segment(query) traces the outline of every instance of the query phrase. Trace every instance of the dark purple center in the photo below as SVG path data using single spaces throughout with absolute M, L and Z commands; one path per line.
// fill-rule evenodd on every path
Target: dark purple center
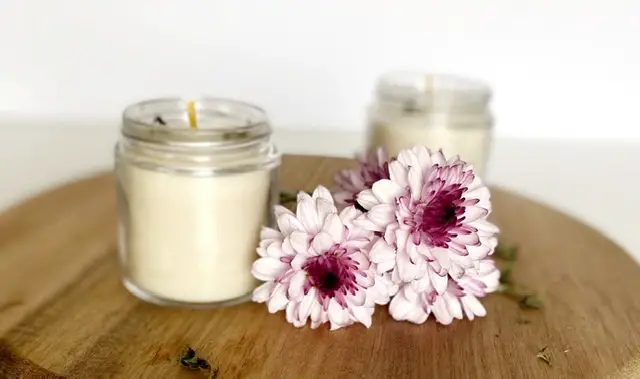
M 429 202 L 418 205 L 416 215 L 416 226 L 422 236 L 422 240 L 431 246 L 446 248 L 451 240 L 450 232 L 458 226 L 460 222 L 459 217 L 464 216 L 465 208 L 463 205 L 465 199 L 461 197 L 465 189 L 456 184 L 442 189 L 438 192 L 432 191 Z
M 349 293 L 354 294 L 357 290 L 355 273 L 358 269 L 358 263 L 344 254 L 345 250 L 336 245 L 327 252 L 322 255 L 308 259 L 302 268 L 308 274 L 308 283 L 309 287 L 304 289 L 306 294 L 310 287 L 315 287 L 320 297 L 325 300 L 335 298 L 341 306 L 347 306 L 345 296 Z

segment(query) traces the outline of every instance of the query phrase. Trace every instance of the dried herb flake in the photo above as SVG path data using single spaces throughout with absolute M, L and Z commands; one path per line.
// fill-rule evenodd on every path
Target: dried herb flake
M 178 358 L 178 363 L 183 367 L 187 368 L 191 370 L 201 370 L 207 372 L 209 379 L 215 378 L 218 371 L 218 367 L 212 367 L 208 361 L 204 359 L 197 357 L 194 349 L 188 346 L 186 346 L 180 354 Z
M 545 345 L 545 346 L 538 351 L 536 355 L 536 357 L 544 362 L 548 365 L 550 366 L 552 365 L 551 361 L 551 357 L 549 353 L 546 352 L 548 346 Z

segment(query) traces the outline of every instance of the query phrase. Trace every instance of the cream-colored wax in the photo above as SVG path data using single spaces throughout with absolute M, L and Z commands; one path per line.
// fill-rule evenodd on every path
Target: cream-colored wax
M 251 292 L 257 284 L 251 274 L 251 264 L 257 258 L 256 249 L 260 228 L 265 224 L 270 188 L 270 172 L 266 170 L 222 176 L 197 177 L 147 170 L 125 164 L 119 173 L 129 208 L 125 258 L 129 280 L 142 289 L 160 298 L 182 302 L 201 303 L 218 302 L 235 299 Z
M 390 156 L 395 156 L 402 150 L 418 145 L 425 145 L 433 151 L 442 149 L 447 159 L 459 154 L 461 159 L 473 165 L 477 174 L 483 176 L 491 141 L 491 130 L 487 127 L 447 127 L 444 121 L 440 124 L 436 120 L 419 117 L 403 117 L 388 123 L 382 122 L 375 122 L 370 126 L 368 143 L 370 147 L 384 147 Z

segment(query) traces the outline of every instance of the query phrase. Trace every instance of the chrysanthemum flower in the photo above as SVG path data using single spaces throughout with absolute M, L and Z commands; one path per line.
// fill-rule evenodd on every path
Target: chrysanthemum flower
M 361 210 L 363 210 L 356 201 L 357 194 L 366 189 L 370 189 L 375 182 L 381 179 L 389 179 L 389 167 L 387 155 L 383 148 L 379 148 L 367 154 L 357 158 L 360 167 L 353 169 L 342 170 L 337 173 L 334 179 L 335 183 L 341 188 L 334 194 L 338 207 L 341 208 L 352 205 Z
M 330 193 L 325 187 L 318 187 L 311 196 L 302 192 L 298 196 L 298 204 L 296 214 L 278 205 L 276 212 L 279 231 L 268 229 L 263 230 L 258 253 L 261 257 L 253 265 L 252 273 L 258 279 L 266 282 L 253 292 L 253 301 L 266 302 L 270 313 L 285 310 L 287 321 L 298 327 L 304 326 L 310 318 L 312 329 L 328 321 L 332 330 L 359 322 L 369 327 L 375 304 L 387 304 L 390 299 L 386 278 L 376 273 L 376 266 L 372 265 L 366 253 L 374 233 L 354 226 L 353 220 L 362 214 L 353 207 L 346 208 L 338 214 Z
M 470 321 L 477 317 L 482 317 L 486 315 L 486 310 L 478 299 L 484 297 L 498 288 L 500 273 L 491 259 L 484 259 L 476 263 L 477 268 L 469 269 L 458 281 L 448 276 L 446 291 L 440 295 L 432 286 L 421 291 L 416 291 L 414 286 L 409 283 L 405 283 L 390 303 L 389 312 L 396 321 L 407 321 L 418 324 L 424 323 L 430 314 L 434 316 L 437 322 L 446 325 L 450 324 L 454 319 L 462 319 L 465 314 Z
M 426 147 L 421 146 L 402 151 L 389 165 L 390 178 L 376 181 L 370 189 L 360 192 L 356 201 L 368 211 L 359 225 L 384 236 L 371 251 L 371 258 L 380 271 L 389 270 L 403 282 L 410 282 L 416 291 L 420 292 L 431 286 L 442 296 L 449 286 L 449 276 L 458 281 L 478 261 L 492 254 L 497 244 L 497 227 L 486 220 L 491 211 L 490 194 L 488 189 L 474 173 L 471 166 L 457 158 L 446 160 L 441 151 L 431 153 Z

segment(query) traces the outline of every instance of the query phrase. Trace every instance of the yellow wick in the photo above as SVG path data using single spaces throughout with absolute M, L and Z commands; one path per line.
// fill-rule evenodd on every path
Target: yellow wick
M 197 127 L 195 103 L 194 101 L 189 101 L 187 104 L 187 110 L 188 114 L 189 124 L 192 129 L 196 129 Z

